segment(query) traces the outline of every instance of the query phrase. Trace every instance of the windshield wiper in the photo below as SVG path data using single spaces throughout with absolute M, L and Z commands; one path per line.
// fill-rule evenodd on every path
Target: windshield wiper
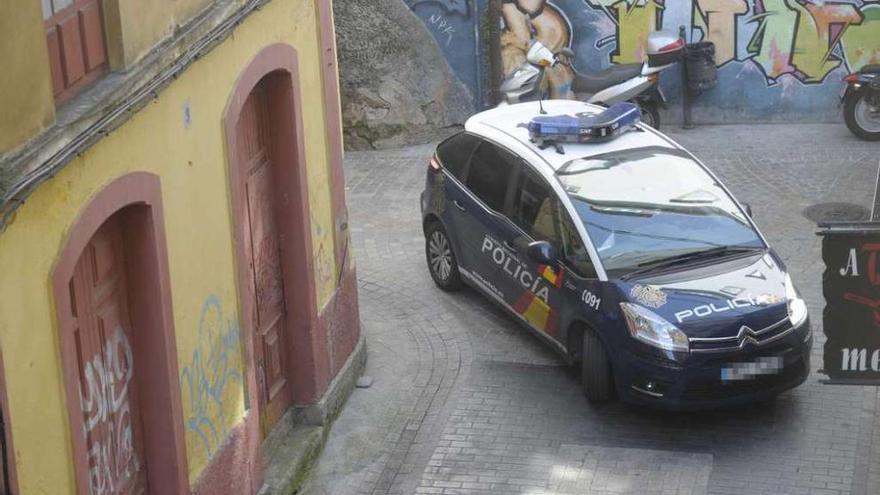
M 691 263 L 695 261 L 720 258 L 747 253 L 753 253 L 766 251 L 764 247 L 739 246 L 720 246 L 712 248 L 689 252 L 669 257 L 661 258 L 636 264 L 636 269 L 622 276 L 621 279 L 625 280 L 638 275 L 663 269 L 679 265 Z

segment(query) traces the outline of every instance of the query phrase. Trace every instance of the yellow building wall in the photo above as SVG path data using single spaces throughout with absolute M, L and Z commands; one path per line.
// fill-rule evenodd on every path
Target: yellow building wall
M 0 58 L 4 63 L 0 85 L 0 154 L 15 149 L 53 123 L 55 115 L 49 61 L 40 3 L 34 1 L 0 0 Z
M 125 67 L 138 60 L 160 41 L 170 36 L 176 27 L 181 25 L 211 3 L 211 0 L 115 0 L 111 2 L 105 2 L 106 10 L 113 16 L 108 24 L 108 37 L 111 44 L 116 43 L 115 50 L 120 50 L 123 60 L 114 59 L 114 63 L 121 62 Z M 113 25 L 116 21 L 122 32 Z
M 243 363 L 239 339 L 238 301 L 223 112 L 240 73 L 261 48 L 276 42 L 290 43 L 298 52 L 315 260 L 315 276 L 320 282 L 318 307 L 323 307 L 333 290 L 336 266 L 333 261 L 332 225 L 319 52 L 315 0 L 274 0 L 239 26 L 232 36 L 192 66 L 154 101 L 36 190 L 17 212 L 13 221 L 0 237 L 0 264 L 6 273 L 0 279 L 0 340 L 4 361 L 17 474 L 21 493 L 61 495 L 74 492 L 74 476 L 56 320 L 51 287 L 52 270 L 69 231 L 80 212 L 103 186 L 120 176 L 133 171 L 149 171 L 161 177 L 164 212 L 190 481 L 194 482 L 231 428 L 244 416 Z M 216 396 L 221 397 L 220 406 L 191 386 L 204 377 Z M 226 357 L 227 366 L 207 369 L 207 356 Z M 189 128 L 184 128 L 184 108 L 189 106 L 192 118 Z

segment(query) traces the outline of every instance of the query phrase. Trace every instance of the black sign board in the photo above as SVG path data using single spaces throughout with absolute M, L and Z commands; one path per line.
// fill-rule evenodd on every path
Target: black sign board
M 823 237 L 822 254 L 825 266 L 823 277 L 823 290 L 826 304 L 823 316 L 823 328 L 827 339 L 824 346 L 824 360 L 823 371 L 829 378 L 825 383 L 872 385 L 880 385 L 880 222 L 820 223 L 819 235 Z

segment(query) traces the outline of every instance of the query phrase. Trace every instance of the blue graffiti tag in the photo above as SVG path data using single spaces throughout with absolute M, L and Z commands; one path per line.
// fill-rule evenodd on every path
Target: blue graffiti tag
M 227 386 L 233 383 L 242 383 L 242 374 L 238 368 L 240 361 L 240 334 L 237 319 L 226 319 L 221 304 L 216 296 L 210 294 L 203 304 L 198 331 L 198 344 L 192 355 L 190 365 L 182 369 L 181 382 L 189 396 L 190 415 L 186 418 L 186 428 L 199 437 L 209 458 L 222 441 L 227 433 L 227 423 L 223 405 L 224 392 Z
M 449 13 L 459 13 L 467 17 L 469 13 L 469 7 L 468 0 L 410 0 L 408 3 L 411 8 L 418 4 L 430 2 L 441 4 Z

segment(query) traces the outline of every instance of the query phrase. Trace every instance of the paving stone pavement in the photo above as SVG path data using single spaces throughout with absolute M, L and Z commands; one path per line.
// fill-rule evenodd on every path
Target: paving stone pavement
M 813 372 L 806 383 L 770 402 L 729 409 L 684 414 L 662 412 L 615 403 L 591 407 L 582 396 L 576 375 L 529 333 L 472 289 L 446 294 L 433 286 L 425 264 L 418 201 L 433 146 L 346 154 L 346 182 L 360 292 L 361 317 L 368 344 L 367 374 L 375 378 L 371 388 L 355 390 L 333 427 L 325 451 L 302 492 L 309 495 L 498 493 L 523 494 L 880 494 L 880 404 L 876 388 L 835 386 L 819 384 L 823 338 L 820 245 L 813 223 L 802 215 L 803 209 L 818 203 L 848 201 L 870 209 L 880 153 L 880 144 L 859 142 L 841 125 L 712 126 L 686 131 L 671 127 L 666 132 L 702 159 L 741 200 L 751 203 L 757 223 L 784 260 L 809 304 L 814 326 Z

